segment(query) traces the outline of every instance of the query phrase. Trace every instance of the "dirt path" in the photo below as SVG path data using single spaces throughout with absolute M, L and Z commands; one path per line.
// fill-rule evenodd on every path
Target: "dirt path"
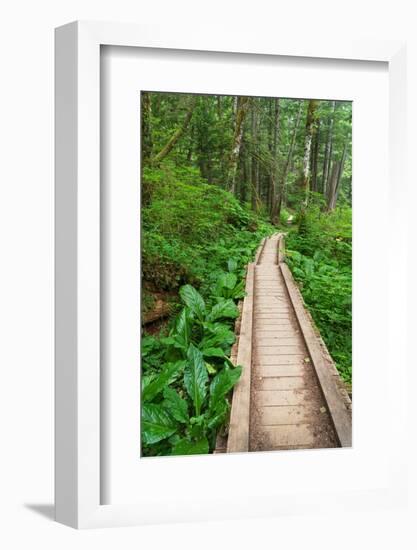
M 291 300 L 288 294 L 284 279 L 277 261 L 278 235 L 266 240 L 258 262 L 254 269 L 253 319 L 252 336 L 253 342 L 251 376 L 249 444 L 249 451 L 284 449 L 333 447 L 339 446 L 335 432 L 303 337 L 300 330 Z

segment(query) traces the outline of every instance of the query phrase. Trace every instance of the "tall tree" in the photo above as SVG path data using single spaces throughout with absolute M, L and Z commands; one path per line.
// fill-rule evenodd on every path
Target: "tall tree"
M 313 137 L 312 153 L 311 158 L 311 190 L 317 193 L 318 189 L 318 160 L 320 145 L 320 119 L 317 119 L 316 131 Z
M 276 212 L 275 217 L 279 220 L 280 218 L 281 208 L 285 197 L 287 178 L 292 161 L 295 148 L 296 140 L 297 135 L 301 119 L 303 108 L 303 101 L 299 101 L 298 109 L 294 125 L 292 131 L 287 155 L 282 174 L 279 185 L 277 201 Z
M 244 123 L 251 99 L 248 97 L 238 96 L 236 103 L 234 133 L 229 163 L 227 182 L 228 189 L 234 194 L 236 189 L 235 182 L 236 174 L 243 133 Z
M 141 97 L 141 109 L 142 113 L 141 122 L 141 131 L 142 145 L 141 149 L 142 153 L 142 164 L 148 164 L 152 155 L 152 139 L 151 118 L 152 114 L 151 109 L 151 97 L 149 92 L 142 92 Z
M 327 210 L 330 211 L 335 208 L 342 179 L 344 167 L 347 151 L 347 144 L 345 143 L 340 161 L 334 161 L 333 164 L 331 174 L 329 180 L 328 190 L 327 197 Z
M 191 120 L 196 103 L 197 96 L 191 96 L 189 99 L 186 114 L 183 121 L 181 125 L 174 133 L 162 149 L 152 160 L 152 164 L 157 165 L 168 155 L 178 142 L 186 131 L 188 127 Z
M 311 99 L 308 104 L 305 132 L 304 147 L 303 163 L 302 182 L 302 187 L 304 194 L 304 200 L 307 205 L 310 188 L 310 161 L 312 140 L 316 130 L 316 113 L 319 101 Z
M 270 215 L 271 221 L 274 225 L 279 221 L 277 203 L 277 196 L 279 192 L 277 181 L 278 177 L 278 145 L 280 121 L 280 106 L 279 99 L 275 98 L 273 103 L 274 107 L 273 129 L 272 134 L 272 144 L 271 151 L 272 159 L 271 166 L 270 189 Z
M 336 101 L 331 101 L 331 111 L 328 118 L 328 130 L 324 153 L 323 173 L 322 178 L 322 192 L 325 196 L 327 193 L 327 186 L 330 175 L 330 168 L 332 147 L 333 133 L 334 122 L 336 107 Z
M 258 103 L 258 98 L 252 98 L 251 105 L 251 177 L 251 202 L 253 211 L 258 209 L 259 197 L 258 174 L 257 145 L 258 137 L 258 111 L 257 107 Z

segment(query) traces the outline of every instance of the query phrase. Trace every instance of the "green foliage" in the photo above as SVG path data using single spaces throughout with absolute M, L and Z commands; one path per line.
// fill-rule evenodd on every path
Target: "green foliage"
M 184 376 L 184 385 L 194 405 L 196 417 L 200 415 L 201 407 L 206 395 L 207 391 L 208 373 L 204 361 L 202 352 L 190 344 L 187 353 L 188 361 Z
M 172 322 L 172 326 L 167 337 L 158 339 L 151 337 L 143 337 L 142 350 L 143 364 L 147 365 L 146 375 L 142 377 L 142 451 L 145 456 L 207 453 L 214 448 L 217 430 L 227 419 L 230 407 L 227 397 L 241 375 L 241 368 L 233 366 L 228 357 L 230 347 L 234 341 L 234 334 L 230 329 L 230 324 L 237 315 L 237 308 L 232 299 L 217 296 L 206 302 L 199 292 L 189 284 L 181 288 L 179 293 L 183 303 L 183 309 Z M 159 357 L 157 362 L 148 359 L 155 354 Z
M 144 445 L 151 445 L 169 437 L 174 434 L 176 430 L 176 426 L 175 422 L 167 410 L 160 405 L 147 403 L 142 405 L 142 441 Z
M 272 231 L 271 227 L 242 205 L 229 193 L 218 187 L 204 183 L 192 168 L 178 168 L 167 162 L 159 168 L 144 168 L 143 178 L 147 188 L 152 188 L 152 201 L 147 205 L 142 207 L 142 276 L 144 283 L 155 290 L 176 291 L 184 284 L 189 283 L 200 288 L 204 296 L 208 295 L 213 282 L 218 280 L 218 276 L 227 266 L 228 278 L 225 282 L 225 292 L 218 291 L 220 296 L 234 298 L 242 295 L 242 287 L 232 288 L 229 283 L 236 277 L 241 278 L 243 268 L 252 257 L 261 238 Z
M 346 382 L 351 383 L 352 367 L 352 279 L 351 256 L 352 252 L 351 237 L 351 210 L 346 208 L 336 210 L 329 214 L 322 214 L 319 209 L 311 208 L 301 221 L 298 233 L 294 231 L 288 235 L 286 243 L 286 258 L 295 278 L 299 282 L 303 296 L 340 373 Z

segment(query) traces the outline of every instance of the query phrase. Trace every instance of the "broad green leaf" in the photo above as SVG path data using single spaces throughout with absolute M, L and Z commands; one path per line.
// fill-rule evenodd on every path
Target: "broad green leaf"
M 242 280 L 234 287 L 233 292 L 233 297 L 234 299 L 239 298 L 241 298 L 245 296 L 245 280 Z
M 209 450 L 209 446 L 208 442 L 206 438 L 203 438 L 198 441 L 192 442 L 186 439 L 182 439 L 173 447 L 172 451 L 172 455 L 189 455 L 204 454 L 208 454 Z
M 160 342 L 166 346 L 169 346 L 174 345 L 175 341 L 173 337 L 171 336 L 167 336 L 169 337 L 162 337 L 160 338 Z
M 232 258 L 228 260 L 228 268 L 229 272 L 233 272 L 236 271 L 237 267 L 237 263 L 235 259 Z
M 235 339 L 235 335 L 225 324 L 221 323 L 208 323 L 204 325 L 205 331 L 204 337 L 200 345 L 203 349 L 213 347 L 227 348 L 234 343 Z
M 218 427 L 225 422 L 230 407 L 226 399 L 221 400 L 223 401 L 219 401 L 214 409 L 209 410 L 209 414 L 207 422 L 207 426 L 210 430 Z
M 238 309 L 233 300 L 229 299 L 221 302 L 213 306 L 212 310 L 211 310 L 207 316 L 207 320 L 212 322 L 222 318 L 232 318 L 232 319 L 237 317 L 239 313 Z
M 146 336 L 141 339 L 141 350 L 142 356 L 145 356 L 156 348 L 158 348 L 158 341 L 155 337 L 151 336 Z
M 208 375 L 203 358 L 203 353 L 191 344 L 186 355 L 188 359 L 184 375 L 184 384 L 187 391 L 193 402 L 197 417 L 200 413 L 202 404 L 207 393 L 207 389 Z
M 142 418 L 141 422 L 142 442 L 147 445 L 151 445 L 168 437 L 174 434 L 176 430 L 176 425 L 174 421 L 165 409 L 160 405 L 145 403 L 142 407 Z
M 179 396 L 179 395 L 173 388 L 166 387 L 163 392 L 164 400 L 163 405 L 176 420 L 182 423 L 187 423 L 189 419 L 187 401 Z
M 233 273 L 228 273 L 224 275 L 224 279 L 223 282 L 224 286 L 230 290 L 231 290 L 235 287 L 237 280 L 237 276 Z
M 210 348 L 204 348 L 203 347 L 202 352 L 205 357 L 212 357 L 223 358 L 225 355 L 224 351 L 220 348 L 208 347 Z
M 203 319 L 206 311 L 205 303 L 202 297 L 195 288 L 190 285 L 186 285 L 181 288 L 179 292 L 182 299 L 188 308 L 201 320 Z
M 238 366 L 232 369 L 224 369 L 217 374 L 212 381 L 210 385 L 210 408 L 214 408 L 219 401 L 231 390 L 241 376 L 242 368 Z
M 174 363 L 168 363 L 164 366 L 163 371 L 142 390 L 142 398 L 144 402 L 148 402 L 153 400 L 155 396 L 162 392 L 165 387 L 172 382 L 175 378 L 183 369 L 185 365 L 185 361 L 178 361 Z
M 218 279 L 215 287 L 214 292 L 216 296 L 222 296 L 226 298 L 230 298 L 231 292 L 235 286 L 237 281 L 237 277 L 235 273 L 230 272 L 228 273 L 222 273 Z
M 151 375 L 146 375 L 141 377 L 141 383 L 142 391 L 155 379 L 157 375 L 155 374 L 149 374 Z
M 186 350 L 190 342 L 190 338 L 191 332 L 192 322 L 190 318 L 189 310 L 185 307 L 178 316 L 176 320 L 175 327 L 175 345 L 177 344 Z

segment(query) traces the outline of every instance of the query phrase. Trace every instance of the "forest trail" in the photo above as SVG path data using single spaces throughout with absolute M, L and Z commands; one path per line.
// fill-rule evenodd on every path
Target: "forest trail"
M 351 445 L 351 424 L 350 401 L 340 382 L 336 369 L 307 312 L 291 274 L 282 257 L 282 236 L 278 234 L 265 240 L 256 261 L 248 271 L 247 292 L 243 308 L 241 335 L 239 341 L 237 361 L 244 369 L 241 382 L 237 385 L 234 392 L 227 448 L 227 452 L 317 448 L 331 448 Z

